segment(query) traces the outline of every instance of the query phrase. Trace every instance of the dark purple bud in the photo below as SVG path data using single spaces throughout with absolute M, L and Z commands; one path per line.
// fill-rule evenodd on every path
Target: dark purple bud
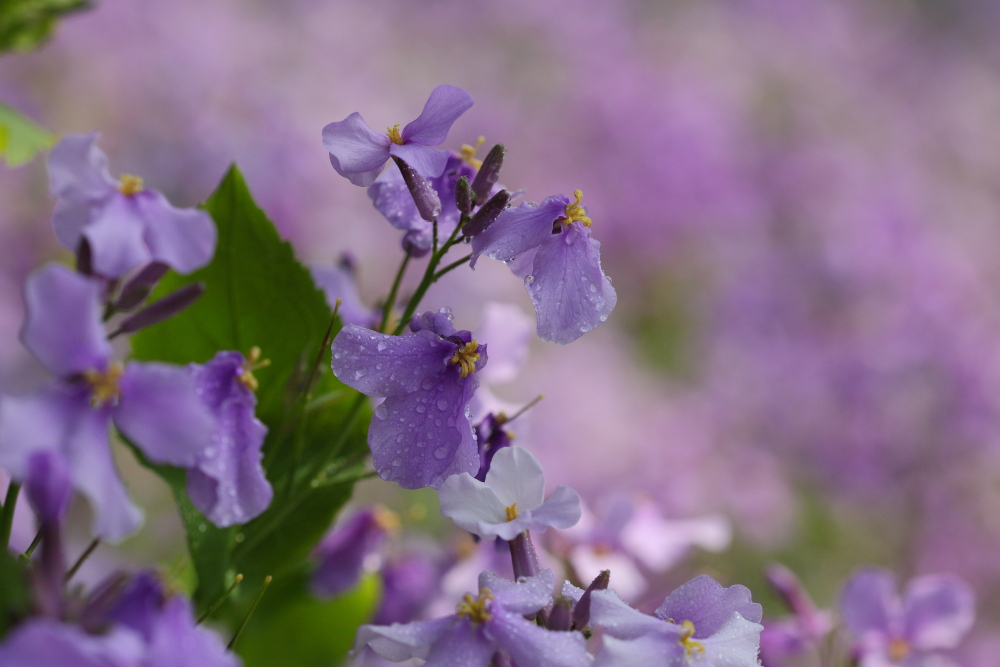
M 132 278 L 124 284 L 115 303 L 116 311 L 128 311 L 136 307 L 145 299 L 156 284 L 169 269 L 168 265 L 158 262 L 152 262 L 147 265 Z
M 89 276 L 93 275 L 92 250 L 89 242 L 86 237 L 81 237 L 76 249 L 76 268 L 77 272 L 83 275 Z
M 486 230 L 509 205 L 511 198 L 510 193 L 506 190 L 502 190 L 495 195 L 473 215 L 468 223 L 462 227 L 462 231 L 465 236 L 470 237 L 477 235 Z
M 772 588 L 794 614 L 801 615 L 816 611 L 812 601 L 793 572 L 786 567 L 778 563 L 773 563 L 765 569 L 765 578 Z
M 519 534 L 514 539 L 509 542 L 514 574 L 516 579 L 523 577 L 532 577 L 536 575 L 540 572 L 540 568 L 536 552 L 527 529 Z
M 466 215 L 470 213 L 474 204 L 472 191 L 467 176 L 461 176 L 456 183 L 456 206 L 461 213 Z
M 421 217 L 425 220 L 432 222 L 441 214 L 442 206 L 438 194 L 427 180 L 405 162 L 397 157 L 393 157 L 403 177 L 404 181 L 412 196 L 417 209 Z
M 505 422 L 499 419 L 490 412 L 475 428 L 480 457 L 480 469 L 475 478 L 484 483 L 496 452 L 503 448 L 511 445 L 510 433 L 503 426 Z
M 490 663 L 490 667 L 513 667 L 510 658 L 506 654 L 501 651 L 496 651 Z
M 337 263 L 338 267 L 346 271 L 353 276 L 356 274 L 357 268 L 357 260 L 354 254 L 349 251 L 344 251 L 340 256 Z
M 483 162 L 471 186 L 477 205 L 482 205 L 487 199 L 499 176 L 506 150 L 503 144 L 497 144 L 492 148 Z
M 72 485 L 68 468 L 64 459 L 61 455 L 51 451 L 38 451 L 29 457 L 25 488 L 29 503 L 41 523 L 60 523 L 67 509 L 72 495 Z
M 604 570 L 598 575 L 588 587 L 581 598 L 574 607 L 573 614 L 573 627 L 579 630 L 581 630 L 589 625 L 590 618 L 591 598 L 593 590 L 607 590 L 610 579 L 610 570 Z
M 188 285 L 155 302 L 147 307 L 122 321 L 116 333 L 131 333 L 158 323 L 179 313 L 188 307 L 201 296 L 205 288 L 204 284 L 199 282 Z
M 570 631 L 573 621 L 573 604 L 572 600 L 562 597 L 558 597 L 555 601 L 546 621 L 546 627 L 551 630 L 560 631 Z

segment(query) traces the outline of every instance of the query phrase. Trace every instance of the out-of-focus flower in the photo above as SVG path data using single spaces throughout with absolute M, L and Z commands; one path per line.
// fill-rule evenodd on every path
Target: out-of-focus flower
M 387 134 L 378 134 L 371 130 L 357 111 L 342 121 L 331 123 L 323 128 L 323 142 L 330 154 L 330 161 L 335 170 L 356 185 L 368 186 L 373 183 L 390 157 L 397 157 L 427 178 L 439 176 L 444 171 L 448 156 L 445 150 L 430 148 L 444 142 L 452 125 L 473 103 L 471 96 L 463 89 L 443 84 L 432 91 L 420 115 L 400 131 L 398 125 L 388 128 Z
M 862 667 L 881 667 L 887 665 L 919 665 L 937 652 L 955 648 L 971 628 L 975 619 L 975 597 L 971 588 L 959 577 L 949 574 L 922 575 L 909 580 L 901 600 L 897 592 L 897 580 L 891 572 L 874 568 L 858 570 L 847 582 L 840 599 L 841 611 L 846 628 L 854 638 L 853 654 Z
M 382 598 L 372 624 L 381 625 L 410 622 L 416 619 L 431 603 L 438 590 L 442 573 L 439 565 L 430 557 L 420 554 L 409 554 L 387 561 L 380 571 L 382 582 Z
M 396 663 L 416 657 L 424 659 L 430 664 L 459 664 L 471 667 L 487 667 L 497 652 L 502 652 L 517 665 L 524 667 L 548 666 L 575 667 L 590 664 L 583 636 L 575 632 L 552 632 L 524 619 L 524 615 L 534 614 L 551 602 L 555 581 L 551 571 L 545 570 L 536 576 L 513 583 L 488 572 L 480 574 L 478 597 L 468 594 L 458 606 L 455 615 L 433 620 L 401 625 L 382 626 L 364 625 L 359 629 L 355 643 L 355 651 L 368 645 L 381 656 Z
M 53 223 L 60 242 L 74 252 L 83 238 L 88 242 L 93 270 L 102 277 L 117 278 L 130 270 L 153 261 L 161 262 L 182 273 L 188 273 L 208 263 L 214 254 L 217 234 L 214 222 L 206 212 L 195 209 L 175 209 L 160 192 L 145 189 L 142 178 L 126 173 L 116 181 L 108 173 L 106 156 L 94 145 L 98 134 L 66 136 L 53 150 L 49 160 L 52 195 L 58 197 Z
M 606 320 L 617 302 L 616 292 L 601 268 L 599 249 L 601 244 L 590 236 L 591 221 L 581 203 L 582 193 L 577 189 L 574 201 L 563 195 L 551 196 L 539 205 L 525 204 L 506 210 L 485 230 L 473 238 L 472 268 L 481 254 L 517 265 L 516 272 L 524 272 L 525 285 L 536 311 L 537 332 L 542 339 L 564 344 L 574 341 Z
M 358 294 L 354 256 L 345 252 L 335 265 L 315 263 L 310 266 L 310 271 L 317 286 L 322 290 L 331 309 L 336 308 L 336 301 L 340 299 L 338 314 L 344 324 L 353 324 L 367 328 L 375 328 L 379 319 L 379 313 L 365 305 Z
M 478 384 L 475 373 L 486 365 L 487 346 L 479 344 L 468 331 L 456 331 L 452 325 L 450 310 L 443 309 L 437 313 L 428 313 L 413 319 L 410 334 L 402 336 L 387 335 L 353 325 L 345 326 L 334 338 L 332 367 L 337 378 L 366 395 L 387 398 L 376 409 L 367 434 L 375 468 L 382 479 L 395 482 L 404 488 L 439 487 L 446 477 L 462 472 L 475 473 L 479 468 L 478 450 L 468 415 L 468 404 Z
M 496 453 L 484 483 L 467 473 L 457 474 L 445 480 L 439 491 L 442 514 L 451 518 L 460 527 L 483 538 L 500 538 L 510 541 L 526 530 L 543 531 L 549 527 L 568 528 L 579 520 L 581 512 L 580 498 L 574 490 L 564 485 L 559 485 L 547 500 L 544 496 L 544 475 L 540 464 L 531 453 L 520 447 L 505 447 Z
M 809 650 L 818 647 L 834 626 L 829 612 L 818 609 L 793 572 L 780 564 L 771 564 L 764 573 L 771 586 L 792 612 L 791 617 L 775 621 L 767 621 L 761 634 L 761 659 L 764 667 L 784 667 Z
M 367 558 L 378 551 L 388 533 L 398 529 L 399 523 L 394 514 L 384 508 L 374 507 L 359 511 L 328 533 L 316 548 L 313 554 L 319 561 L 311 581 L 311 589 L 316 596 L 327 597 L 337 595 L 356 586 L 364 570 Z

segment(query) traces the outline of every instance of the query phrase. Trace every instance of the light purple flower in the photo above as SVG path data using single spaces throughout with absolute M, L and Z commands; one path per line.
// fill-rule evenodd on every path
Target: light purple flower
M 27 315 L 22 331 L 22 342 L 57 379 L 35 394 L 17 397 L 5 396 L 0 401 L 0 463 L 15 479 L 26 479 L 30 457 L 41 450 L 61 455 L 76 489 L 86 495 L 94 511 L 97 535 L 113 540 L 123 538 L 141 522 L 141 512 L 132 504 L 116 471 L 108 441 L 108 431 L 111 420 L 151 461 L 188 468 L 196 465 L 210 444 L 216 421 L 198 398 L 189 369 L 157 363 L 116 363 L 101 323 L 101 281 L 77 274 L 62 265 L 44 266 L 28 277 L 25 287 Z
M 325 597 L 337 595 L 355 586 L 363 573 L 366 559 L 378 550 L 387 534 L 398 527 L 398 520 L 392 512 L 383 508 L 374 507 L 361 510 L 329 532 L 314 550 L 314 555 L 319 561 L 311 581 L 311 590 L 316 596 Z
M 889 665 L 917 666 L 936 651 L 956 648 L 975 620 L 975 596 L 968 584 L 953 574 L 939 574 L 918 576 L 908 581 L 902 600 L 897 593 L 897 580 L 891 572 L 874 568 L 858 570 L 846 583 L 840 601 L 844 623 L 855 639 L 854 652 L 863 667 L 881 667 Z
M 510 263 L 516 274 L 524 273 L 525 286 L 536 310 L 537 332 L 542 339 L 562 344 L 570 343 L 606 320 L 616 304 L 617 294 L 600 266 L 600 244 L 590 236 L 591 221 L 581 203 L 582 193 L 577 189 L 574 202 L 564 195 L 551 196 L 539 205 L 527 203 L 505 210 L 491 226 L 473 238 L 471 267 L 481 254 Z
M 375 327 L 379 319 L 379 312 L 367 307 L 363 302 L 358 292 L 354 259 L 350 253 L 344 253 L 335 265 L 315 263 L 309 267 L 315 283 L 323 292 L 331 310 L 336 307 L 337 299 L 341 301 L 338 314 L 342 322 L 369 328 Z
M 469 402 L 478 384 L 476 374 L 487 362 L 486 346 L 473 339 L 469 331 L 456 331 L 451 323 L 451 311 L 443 309 L 437 313 L 426 313 L 411 322 L 411 333 L 403 336 L 391 336 L 353 325 L 344 326 L 332 343 L 334 375 L 342 382 L 368 396 L 387 398 L 376 409 L 367 434 L 375 468 L 382 479 L 395 482 L 404 488 L 439 487 L 446 477 L 462 472 L 477 472 L 479 465 L 477 444 L 468 415 Z
M 425 659 L 427 665 L 461 665 L 465 667 L 486 667 L 499 650 L 520 667 L 572 667 L 590 665 L 591 659 L 587 653 L 583 636 L 576 632 L 558 632 L 547 630 L 525 619 L 524 615 L 533 614 L 551 603 L 555 577 L 549 569 L 537 575 L 514 583 L 486 571 L 479 576 L 479 596 L 467 595 L 457 608 L 455 615 L 429 621 L 387 626 L 364 625 L 359 629 L 355 642 L 355 652 L 367 645 L 384 658 L 394 662 L 417 658 Z
M 245 523 L 262 513 L 270 504 L 274 493 L 262 467 L 262 448 L 268 429 L 255 415 L 257 381 L 252 372 L 252 365 L 257 359 L 247 360 L 240 352 L 222 351 L 204 365 L 191 365 L 196 391 L 202 402 L 216 418 L 216 426 L 211 445 L 202 452 L 196 465 L 188 470 L 187 489 L 191 502 L 217 526 L 224 527 Z M 251 357 L 260 352 L 258 347 L 251 350 Z
M 174 208 L 160 192 L 144 189 L 142 179 L 126 173 L 116 180 L 108 174 L 106 156 L 95 144 L 97 133 L 87 135 L 71 135 L 62 139 L 51 152 L 49 163 L 52 196 L 58 197 L 53 222 L 56 234 L 62 244 L 74 252 L 83 238 L 89 243 L 94 272 L 108 278 L 117 278 L 133 268 L 156 261 L 166 264 L 182 273 L 188 273 L 208 263 L 214 254 L 217 232 L 211 217 L 202 210 Z
M 430 178 L 441 175 L 447 162 L 448 151 L 431 148 L 444 142 L 452 123 L 474 104 L 471 97 L 464 89 L 442 84 L 432 91 L 420 115 L 400 131 L 398 124 L 388 129 L 387 134 L 379 134 L 370 129 L 358 112 L 352 113 L 343 121 L 331 123 L 323 128 L 323 142 L 330 154 L 330 161 L 335 170 L 356 185 L 368 186 L 373 183 L 390 157 L 398 157 L 424 176 Z

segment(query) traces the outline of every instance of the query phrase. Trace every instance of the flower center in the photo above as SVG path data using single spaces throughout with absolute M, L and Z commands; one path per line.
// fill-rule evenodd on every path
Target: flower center
M 901 638 L 894 638 L 889 644 L 887 650 L 888 656 L 892 662 L 896 663 L 904 660 L 910 652 L 910 648 L 908 642 Z
M 144 183 L 142 177 L 127 173 L 121 175 L 119 178 L 118 188 L 121 193 L 127 196 L 133 196 L 143 191 L 144 187 Z
M 459 365 L 461 377 L 466 377 L 475 370 L 475 363 L 479 360 L 481 356 L 478 352 L 478 341 L 472 340 L 457 350 L 451 358 L 449 362 Z
M 396 124 L 393 126 L 387 128 L 386 136 L 389 137 L 391 142 L 402 146 L 404 142 L 401 136 L 401 132 L 399 131 L 400 124 Z
M 683 632 L 679 642 L 684 648 L 686 653 L 689 657 L 695 654 L 703 654 L 705 651 L 704 645 L 700 642 L 692 639 L 695 629 L 694 625 L 690 620 L 686 620 L 681 623 Z
M 476 169 L 479 169 L 482 165 L 482 160 L 476 159 L 475 156 L 479 148 L 485 143 L 485 136 L 479 136 L 474 146 L 467 144 L 462 144 L 459 150 L 460 156 L 463 162 Z
M 249 350 L 246 360 L 237 379 L 248 391 L 255 392 L 259 387 L 259 382 L 255 376 L 253 371 L 269 366 L 271 362 L 270 359 L 261 359 L 262 352 L 259 346 L 254 346 Z
M 566 206 L 565 211 L 565 218 L 560 221 L 567 226 L 577 221 L 588 227 L 592 226 L 592 220 L 586 214 L 586 212 L 581 203 L 583 195 L 582 191 L 578 189 L 574 191 L 575 201 Z
M 461 602 L 456 606 L 456 612 L 458 616 L 467 618 L 471 620 L 475 623 L 483 623 L 492 619 L 488 609 L 488 603 L 492 601 L 493 597 L 491 591 L 486 588 L 480 589 L 478 598 L 473 598 L 472 594 L 466 594 Z
M 517 509 L 517 503 L 512 504 L 512 505 L 505 508 L 506 522 L 512 521 L 519 516 Z
M 85 371 L 83 375 L 91 390 L 91 402 L 94 407 L 102 407 L 109 404 L 117 404 L 120 394 L 119 382 L 124 372 L 124 366 L 119 362 L 115 362 L 109 366 L 107 370 L 103 371 L 92 369 Z

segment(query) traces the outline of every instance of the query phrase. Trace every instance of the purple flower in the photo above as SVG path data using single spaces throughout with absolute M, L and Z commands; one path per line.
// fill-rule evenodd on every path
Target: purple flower
M 679 587 L 665 599 L 652 617 L 630 607 L 611 590 L 593 591 L 591 599 L 590 620 L 605 629 L 604 647 L 596 657 L 595 666 L 658 664 L 673 667 L 680 667 L 692 664 L 723 665 L 730 667 L 757 667 L 762 611 L 761 605 L 752 602 L 749 590 L 739 584 L 726 589 L 706 575 L 702 575 Z M 566 584 L 563 595 L 579 600 L 584 591 Z
M 418 554 L 410 554 L 389 562 L 381 569 L 382 587 L 382 598 L 373 621 L 377 625 L 408 622 L 416 618 L 430 603 L 438 592 L 442 573 L 440 568 L 430 557 Z
M 268 428 L 255 416 L 257 381 L 253 374 L 253 364 L 258 363 L 260 348 L 252 348 L 249 361 L 240 352 L 222 351 L 204 365 L 191 365 L 196 391 L 202 402 L 216 418 L 216 426 L 211 445 L 202 452 L 195 466 L 188 470 L 187 490 L 193 504 L 218 527 L 225 527 L 245 523 L 262 513 L 270 504 L 274 494 L 262 467 L 262 448 Z
M 387 534 L 391 531 L 398 529 L 399 521 L 391 511 L 376 507 L 361 510 L 328 533 L 316 548 L 314 554 L 320 561 L 312 577 L 311 588 L 315 596 L 326 597 L 337 595 L 355 586 L 361 577 L 367 557 L 377 552 Z
M 470 95 L 463 89 L 443 84 L 432 91 L 420 115 L 400 131 L 398 125 L 389 128 L 386 134 L 379 134 L 370 129 L 359 113 L 355 112 L 342 121 L 331 123 L 323 128 L 323 142 L 330 154 L 330 161 L 335 170 L 356 185 L 368 186 L 373 183 L 390 157 L 399 157 L 421 174 L 429 178 L 439 176 L 444 171 L 448 156 L 448 151 L 431 148 L 444 142 L 452 123 L 474 104 Z
M 337 298 L 341 301 L 338 312 L 342 322 L 370 328 L 375 327 L 379 319 L 379 312 L 364 305 L 358 292 L 353 255 L 345 252 L 336 265 L 321 264 L 317 263 L 310 266 L 310 271 L 315 283 L 324 293 L 331 310 L 336 306 Z
M 367 645 L 385 659 L 395 662 L 416 658 L 424 659 L 428 665 L 462 665 L 466 667 L 487 667 L 496 653 L 501 652 L 520 667 L 573 667 L 591 664 L 583 636 L 576 632 L 558 632 L 547 630 L 525 619 L 524 615 L 533 614 L 551 603 L 555 577 L 549 569 L 538 575 L 515 583 L 485 572 L 479 576 L 479 596 L 467 595 L 458 606 L 454 615 L 430 621 L 384 626 L 365 625 L 360 627 L 355 642 L 355 652 Z
M 211 443 L 216 421 L 198 398 L 189 369 L 156 363 L 122 363 L 115 361 L 101 322 L 101 282 L 75 273 L 62 265 L 45 265 L 27 278 L 25 289 L 27 316 L 21 334 L 22 342 L 57 379 L 33 395 L 0 399 L 0 463 L 15 479 L 26 479 L 32 454 L 51 451 L 62 457 L 74 487 L 87 497 L 95 513 L 96 533 L 111 540 L 122 538 L 140 524 L 142 514 L 131 502 L 115 468 L 108 442 L 108 430 L 111 420 L 151 461 L 189 468 L 195 466 Z
M 108 174 L 106 155 L 94 145 L 98 134 L 87 135 L 71 135 L 62 139 L 51 152 L 49 163 L 52 196 L 58 197 L 53 222 L 56 234 L 62 244 L 74 252 L 83 238 L 89 243 L 93 270 L 103 277 L 116 278 L 132 269 L 153 261 L 164 263 L 182 273 L 188 273 L 208 263 L 214 254 L 217 232 L 211 217 L 202 210 L 174 208 L 160 192 L 144 189 L 142 178 L 124 173 L 117 181 Z
M 475 473 L 479 467 L 477 444 L 468 415 L 469 402 L 478 384 L 476 374 L 487 362 L 486 346 L 473 339 L 469 331 L 456 331 L 452 325 L 450 310 L 443 309 L 437 313 L 426 313 L 411 322 L 412 333 L 402 336 L 387 335 L 353 325 L 344 326 L 332 343 L 334 373 L 342 382 L 368 396 L 387 398 L 375 410 L 368 432 L 368 440 L 375 468 L 382 479 L 395 482 L 404 488 L 439 487 L 446 477 L 463 472 Z
M 541 465 L 530 452 L 520 447 L 506 447 L 495 453 L 484 483 L 467 473 L 457 474 L 445 480 L 439 491 L 442 514 L 451 518 L 460 527 L 483 538 L 501 538 L 509 541 L 526 530 L 543 531 L 549 527 L 568 528 L 579 520 L 581 513 L 580 497 L 574 490 L 564 485 L 559 485 L 547 500 L 544 496 L 544 477 Z
M 819 645 L 827 635 L 833 626 L 829 613 L 818 608 L 793 572 L 780 564 L 772 564 L 765 570 L 765 575 L 770 585 L 792 612 L 792 616 L 775 622 L 767 622 L 761 634 L 761 657 L 763 664 L 769 667 L 779 667 L 786 664 L 810 649 Z
M 936 651 L 955 648 L 972 626 L 975 616 L 975 603 L 973 590 L 959 577 L 949 574 L 922 575 L 909 580 L 902 599 L 897 595 L 897 581 L 892 573 L 881 569 L 867 568 L 854 573 L 845 585 L 840 601 L 844 623 L 855 639 L 854 653 L 863 667 L 879 667 L 887 665 L 919 665 Z
M 526 203 L 503 212 L 492 225 L 472 239 L 473 252 L 470 266 L 474 267 L 479 256 L 483 254 L 512 264 L 518 274 L 523 273 L 526 288 L 536 310 L 537 334 L 544 340 L 566 345 L 604 322 L 615 306 L 617 298 L 610 281 L 603 273 L 600 262 L 599 243 L 590 236 L 591 221 L 581 203 L 583 193 L 576 189 L 574 202 L 564 195 L 551 196 L 539 205 Z

